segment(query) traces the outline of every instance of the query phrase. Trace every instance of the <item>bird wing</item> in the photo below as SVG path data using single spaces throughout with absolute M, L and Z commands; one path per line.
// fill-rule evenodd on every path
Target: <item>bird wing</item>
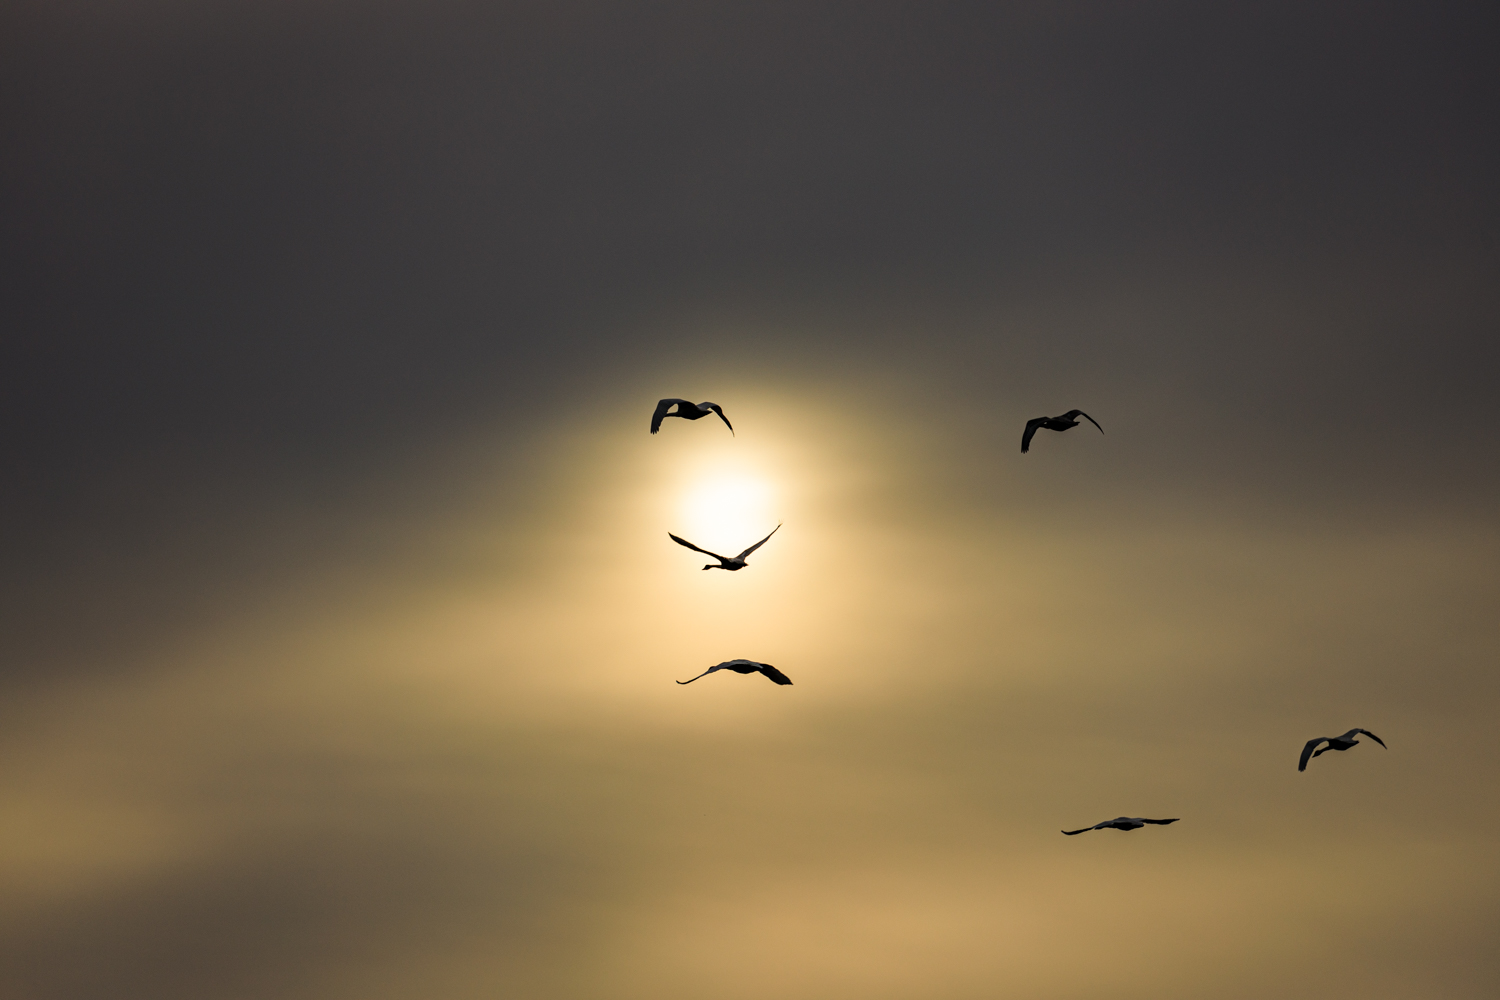
M 1317 738 L 1308 741 L 1305 746 L 1301 754 L 1298 767 L 1298 771 L 1304 771 L 1315 747 L 1329 739 L 1327 738 Z
M 675 398 L 664 398 L 659 401 L 653 414 L 650 431 L 653 435 L 658 433 L 663 419 L 674 404 L 693 405 L 688 401 Z
M 707 669 L 702 673 L 686 681 L 676 681 L 676 683 L 685 685 L 690 683 L 719 669 L 721 665 L 717 665 Z
M 703 554 L 709 555 L 723 562 L 730 561 L 725 557 L 701 548 L 686 540 L 669 532 L 669 537 L 678 544 Z
M 1097 827 L 1087 827 L 1072 831 L 1065 831 L 1067 830 L 1060 831 L 1065 835 L 1072 836 L 1095 829 Z
M 1080 415 L 1087 419 L 1103 433 L 1102 428 L 1092 417 L 1080 410 L 1071 411 L 1071 416 L 1075 417 Z
M 1360 733 L 1368 736 L 1384 747 L 1387 747 L 1380 738 L 1370 731 L 1363 729 L 1355 729 L 1350 731 L 1353 733 Z
M 718 404 L 707 402 L 699 405 L 706 406 L 717 414 L 729 428 L 733 436 L 734 432 L 732 425 Z
M 1140 818 L 1140 821 L 1147 824 L 1166 825 L 1179 821 L 1180 818 L 1160 819 L 1156 819 Z
M 743 551 L 735 559 L 742 561 L 764 544 L 778 530 L 781 525 L 779 523 L 776 529 L 775 529 L 761 540 Z
M 783 673 L 773 666 L 769 664 L 760 664 L 760 672 L 778 685 L 791 685 L 792 681 Z
M 1022 440 L 1021 447 L 1022 453 L 1026 453 L 1029 449 L 1029 445 L 1036 431 L 1048 418 L 1043 417 L 1029 420 L 1026 425 Z

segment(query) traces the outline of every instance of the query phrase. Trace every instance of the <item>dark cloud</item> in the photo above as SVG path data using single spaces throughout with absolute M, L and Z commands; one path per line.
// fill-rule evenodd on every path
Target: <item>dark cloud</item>
M 7 154 L 7 452 L 46 480 L 68 461 L 83 474 L 123 452 L 233 463 L 239 451 L 327 455 L 342 446 L 507 411 L 652 350 L 649 339 L 598 326 L 623 313 L 723 291 L 754 299 L 920 285 L 943 275 L 983 289 L 999 275 L 1174 264 L 1206 254 L 1302 267 L 1322 254 L 1414 260 L 1494 252 L 1496 139 L 1487 121 L 1496 82 L 1487 46 L 1494 15 L 1481 5 L 1222 9 L 1170 4 L 1107 11 L 1070 5 L 444 5 L 258 11 L 225 5 L 215 17 L 165 7 L 133 19 L 36 8 L 11 14 Z M 1318 284 L 1333 295 L 1362 295 L 1388 278 L 1359 264 Z

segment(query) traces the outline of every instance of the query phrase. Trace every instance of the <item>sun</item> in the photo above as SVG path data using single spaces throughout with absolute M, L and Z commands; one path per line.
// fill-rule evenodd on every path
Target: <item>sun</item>
M 776 492 L 770 483 L 761 478 L 740 474 L 721 474 L 692 483 L 684 493 L 678 510 L 683 534 L 695 544 L 731 555 L 755 541 L 776 525 L 777 519 L 774 509 Z

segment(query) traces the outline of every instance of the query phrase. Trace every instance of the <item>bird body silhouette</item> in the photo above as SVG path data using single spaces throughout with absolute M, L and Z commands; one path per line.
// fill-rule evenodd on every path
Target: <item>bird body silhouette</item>
M 1358 744 L 1359 740 L 1352 738 L 1359 734 L 1368 735 L 1384 748 L 1386 746 L 1378 736 L 1361 728 L 1353 728 L 1341 736 L 1316 738 L 1308 741 L 1301 754 L 1298 767 L 1299 772 L 1304 771 L 1310 759 L 1330 750 L 1345 751 Z M 1315 751 L 1315 747 L 1324 742 L 1330 744 Z
M 701 674 L 686 681 L 677 681 L 678 684 L 688 684 L 708 674 L 721 670 L 730 670 L 740 674 L 761 673 L 778 685 L 791 685 L 792 681 L 771 664 L 757 662 L 746 659 L 734 659 L 729 661 L 724 661 L 709 668 Z
M 701 548 L 686 540 L 669 532 L 669 537 L 678 544 L 693 550 L 710 556 L 720 561 L 719 565 L 708 564 L 703 566 L 702 570 L 719 569 L 730 571 L 738 571 L 747 565 L 746 561 L 749 556 L 779 530 L 780 523 L 772 532 L 756 543 L 732 558 L 723 556 Z
M 1157 819 L 1122 817 L 1101 822 L 1093 826 L 1071 831 L 1063 830 L 1062 834 L 1071 836 L 1092 830 L 1109 828 L 1124 831 L 1129 831 L 1142 828 L 1145 824 L 1165 825 L 1177 822 L 1179 818 Z
M 1056 417 L 1040 417 L 1029 420 L 1026 425 L 1021 444 L 1021 453 L 1027 453 L 1030 443 L 1037 429 L 1045 429 L 1061 432 L 1078 425 L 1077 417 L 1081 416 L 1093 423 L 1103 434 L 1102 428 L 1093 419 L 1081 410 L 1075 409 Z
M 659 401 L 652 417 L 650 433 L 655 434 L 659 432 L 663 419 L 667 417 L 678 417 L 688 420 L 697 420 L 714 412 L 718 415 L 734 434 L 733 427 L 719 405 L 713 402 L 693 403 L 688 400 L 677 398 L 664 398 Z M 677 408 L 676 412 L 668 412 L 673 406 Z

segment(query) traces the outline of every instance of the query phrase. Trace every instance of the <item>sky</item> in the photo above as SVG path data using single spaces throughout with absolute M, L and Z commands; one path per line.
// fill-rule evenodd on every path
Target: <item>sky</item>
M 0 997 L 40 1000 L 471 1000 L 826 1000 L 1320 997 L 1481 998 L 1497 990 L 1500 600 L 1500 192 L 1500 12 L 1482 3 L 802 3 L 14 0 L 0 9 Z M 709 572 L 666 533 L 733 554 L 783 524 L 743 572 Z M 657 398 L 715 400 L 734 423 L 672 421 L 646 433 Z M 720 672 L 685 688 L 672 683 L 735 656 L 775 663 L 794 685 Z M 1296 772 L 1303 742 L 1360 726 L 1385 740 L 1323 756 Z M 1079 407 L 1100 423 L 1039 436 L 1019 454 L 1025 420 Z M 1181 818 L 1171 826 L 1059 836 L 1117 815 Z

